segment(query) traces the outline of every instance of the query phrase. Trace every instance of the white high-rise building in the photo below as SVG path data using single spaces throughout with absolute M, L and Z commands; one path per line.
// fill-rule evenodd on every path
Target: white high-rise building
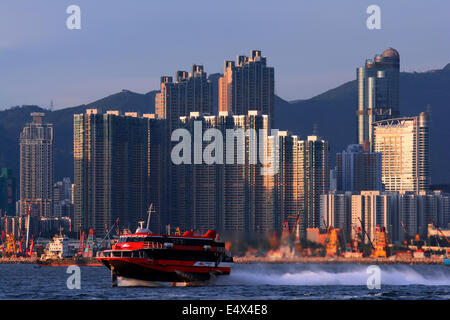
M 415 192 L 428 190 L 430 184 L 429 165 L 429 114 L 423 111 L 419 116 L 391 119 L 375 122 L 373 123 L 374 131 L 374 151 L 382 154 L 382 182 L 386 191 L 411 191 Z

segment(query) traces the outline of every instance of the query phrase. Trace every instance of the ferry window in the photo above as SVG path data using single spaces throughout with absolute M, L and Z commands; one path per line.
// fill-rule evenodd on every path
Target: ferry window
M 128 251 L 124 251 L 123 253 L 122 251 L 122 256 L 125 257 L 131 257 L 132 256 L 132 252 L 130 251 L 126 252 Z
M 167 240 L 160 238 L 147 237 L 146 239 L 145 237 L 145 241 L 149 242 L 160 243 L 168 242 Z

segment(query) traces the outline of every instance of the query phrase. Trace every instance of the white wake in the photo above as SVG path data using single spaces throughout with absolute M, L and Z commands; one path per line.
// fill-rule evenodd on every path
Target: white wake
M 284 265 L 235 265 L 229 277 L 218 277 L 216 284 L 221 285 L 295 285 L 306 286 L 341 285 L 367 285 L 367 280 L 370 275 L 367 271 L 368 265 L 294 265 L 290 266 Z M 396 265 L 397 266 L 387 266 L 385 265 L 381 267 L 381 283 L 385 285 L 441 285 L 450 286 L 450 268 L 439 266 L 421 266 L 417 267 Z

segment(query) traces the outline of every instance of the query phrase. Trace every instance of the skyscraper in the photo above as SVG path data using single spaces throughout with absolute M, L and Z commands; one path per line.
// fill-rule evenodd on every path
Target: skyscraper
M 364 67 L 357 68 L 358 98 L 358 108 L 357 112 L 358 124 L 358 143 L 367 146 L 368 150 L 372 150 L 373 146 L 372 127 L 372 123 L 377 121 L 399 117 L 400 113 L 400 86 L 399 82 L 400 74 L 399 68 L 400 64 L 400 57 L 398 51 L 392 48 L 388 48 L 380 55 L 376 55 L 373 60 L 367 59 Z
M 382 182 L 386 191 L 412 191 L 417 192 L 422 190 L 427 191 L 430 185 L 429 162 L 429 114 L 423 111 L 419 116 L 384 120 L 373 123 L 374 129 L 374 151 L 382 154 Z
M 173 172 L 176 177 L 171 181 L 176 183 L 175 189 L 177 194 L 173 200 L 177 201 L 173 208 L 177 208 L 176 225 L 180 226 L 184 229 L 190 229 L 199 230 L 203 232 L 208 230 L 215 229 L 219 223 L 218 218 L 217 205 L 217 170 L 218 168 L 216 164 L 210 165 L 203 162 L 203 150 L 209 143 L 203 141 L 203 136 L 205 131 L 216 126 L 216 116 L 202 115 L 198 112 L 191 112 L 189 116 L 180 118 L 180 126 L 186 129 L 192 134 L 191 145 L 192 154 L 191 164 L 183 164 L 175 166 Z M 201 150 L 195 148 L 195 126 L 201 124 Z M 198 164 L 195 160 L 196 154 L 200 154 L 202 160 Z
M 53 201 L 54 206 L 53 211 L 53 217 L 68 217 L 73 220 L 73 213 L 72 190 L 72 185 L 71 180 L 68 176 L 61 181 L 58 181 L 54 184 Z
M 34 120 L 25 126 L 20 136 L 20 214 L 24 215 L 28 213 L 29 208 L 31 208 L 31 215 L 35 217 L 49 217 L 52 215 L 53 203 L 53 184 L 54 170 L 53 147 L 53 124 L 43 122 L 44 113 L 30 113 Z
M 160 137 L 164 143 L 160 144 L 162 154 L 170 155 L 170 150 L 175 144 L 170 141 L 171 133 L 178 128 L 180 124 L 180 117 L 189 116 L 191 112 L 197 112 L 207 115 L 212 113 L 212 98 L 213 94 L 212 89 L 212 85 L 204 71 L 203 66 L 194 64 L 190 73 L 183 71 L 176 71 L 176 81 L 174 82 L 171 76 L 165 76 L 161 77 L 161 87 L 160 92 L 155 95 L 155 111 L 157 118 L 163 120 L 161 123 L 163 135 Z M 167 158 L 166 166 L 161 176 L 164 180 L 171 181 L 166 190 L 160 195 L 167 195 L 166 201 L 163 201 L 168 207 L 162 211 L 167 211 L 160 223 L 167 224 L 173 223 L 182 226 L 187 223 L 183 220 L 178 220 L 185 216 L 179 213 L 188 209 L 182 207 L 184 194 L 180 193 L 175 193 L 178 186 L 178 181 L 182 181 L 182 172 L 170 162 L 169 158 Z
M 307 136 L 307 140 L 302 140 L 300 143 L 300 160 L 302 164 L 303 197 L 304 205 L 304 226 L 307 228 L 319 228 L 321 225 L 320 210 L 320 195 L 328 193 L 329 189 L 330 170 L 329 169 L 329 147 L 328 142 L 315 135 Z
M 290 227 L 295 226 L 298 215 L 300 215 L 300 219 L 299 228 L 301 237 L 306 237 L 306 228 L 318 228 L 322 225 L 321 214 L 321 195 L 328 193 L 330 186 L 329 153 L 329 143 L 316 135 L 308 136 L 306 140 L 300 140 L 296 135 L 290 135 L 283 131 L 279 131 L 279 171 L 275 176 L 274 186 L 275 190 L 274 204 L 275 208 L 275 214 L 278 230 L 281 229 L 280 223 L 288 222 Z
M 88 109 L 85 114 L 74 114 L 74 193 L 75 215 L 74 228 L 76 232 L 93 228 L 97 235 L 105 234 L 107 228 L 119 217 L 121 226 L 132 229 L 136 228 L 138 220 L 144 220 L 150 203 L 149 180 L 149 136 L 149 118 L 139 118 L 136 113 L 127 113 L 120 115 L 118 111 L 109 111 L 105 114 L 98 113 L 96 109 Z
M 349 145 L 346 150 L 336 155 L 337 179 L 337 191 L 346 191 L 357 192 L 365 190 L 382 190 L 381 175 L 382 162 L 381 153 L 369 152 L 364 152 L 362 145 L 355 144 L 357 145 Z
M 264 114 L 269 116 L 270 122 L 270 127 L 273 128 L 274 118 L 274 67 L 267 67 L 267 58 L 261 55 L 261 51 L 252 49 L 250 57 L 242 56 L 238 56 L 236 63 L 232 61 L 225 61 L 224 66 L 224 75 L 219 80 L 219 111 L 228 111 L 238 115 L 246 114 L 250 110 L 257 110 Z
M 190 73 L 183 71 L 176 71 L 176 82 L 173 82 L 173 78 L 169 76 L 165 76 L 161 77 L 161 87 L 160 92 L 156 94 L 155 101 L 155 112 L 159 119 L 167 119 L 167 124 L 168 134 L 170 135 L 173 130 L 177 128 L 180 116 L 187 116 L 192 112 L 199 112 L 203 114 L 212 114 L 212 87 L 207 75 L 204 71 L 203 66 L 194 64 Z
M 143 118 L 147 119 L 148 140 L 147 149 L 147 176 L 149 192 L 149 203 L 153 204 L 153 208 L 156 214 L 152 214 L 150 224 L 150 229 L 154 232 L 162 232 L 165 226 L 169 224 L 170 214 L 168 209 L 168 205 L 170 190 L 170 185 L 168 182 L 168 169 L 170 162 L 170 156 L 167 150 L 167 138 L 164 131 L 165 125 L 165 120 L 158 119 L 156 114 L 144 114 Z
M 222 232 L 264 232 L 268 229 L 274 231 L 273 184 L 273 176 L 261 174 L 261 169 L 265 165 L 260 162 L 251 162 L 252 155 L 259 155 L 259 130 L 268 128 L 269 117 L 251 109 L 246 115 L 233 115 L 227 112 L 220 112 L 218 116 L 209 116 L 194 112 L 187 116 L 180 118 L 180 127 L 188 130 L 191 134 L 192 151 L 190 164 L 179 164 L 173 166 L 171 182 L 173 186 L 170 201 L 173 209 L 171 222 L 183 229 L 193 229 L 203 231 L 214 228 Z M 218 130 L 223 138 L 223 163 L 206 164 L 202 158 L 199 164 L 195 162 L 195 155 L 203 157 L 203 151 L 212 143 L 202 140 L 208 129 Z M 250 142 L 249 129 L 256 132 L 258 141 L 256 145 Z M 194 141 L 196 134 L 200 134 L 200 142 L 201 150 L 196 146 Z M 196 127 L 201 123 L 201 131 L 196 133 Z M 270 143 L 268 138 L 261 143 Z M 227 160 L 228 155 L 232 161 Z
M 288 222 L 290 227 L 295 227 L 297 222 L 298 215 L 300 215 L 300 232 L 305 230 L 303 223 L 305 219 L 304 214 L 305 207 L 304 198 L 304 166 L 303 161 L 305 158 L 303 152 L 303 146 L 301 141 L 298 136 L 292 135 L 285 131 L 279 131 L 279 172 L 274 176 L 275 180 L 274 184 L 275 190 L 274 204 L 275 208 L 276 230 L 281 230 L 283 222 Z
M 12 170 L 7 168 L 0 168 L 0 207 L 1 215 L 16 216 L 16 180 L 12 173 Z

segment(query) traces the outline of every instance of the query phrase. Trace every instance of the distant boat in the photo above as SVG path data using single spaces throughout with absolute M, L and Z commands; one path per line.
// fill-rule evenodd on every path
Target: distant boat
M 73 257 L 69 256 L 69 250 L 68 246 L 69 238 L 61 234 L 59 235 L 55 235 L 52 240 L 48 243 L 46 247 L 45 252 L 37 262 L 38 266 L 56 266 L 58 267 L 75 265 L 82 266 L 103 266 L 95 257 L 81 256 L 75 256 Z

